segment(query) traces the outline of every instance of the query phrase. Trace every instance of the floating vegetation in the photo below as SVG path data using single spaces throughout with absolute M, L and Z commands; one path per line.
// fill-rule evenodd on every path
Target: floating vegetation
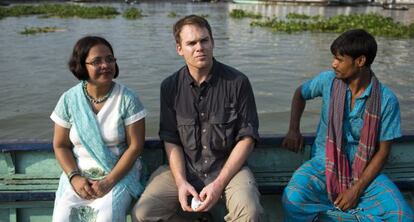
M 25 27 L 24 31 L 19 32 L 19 34 L 28 35 L 32 35 L 40 33 L 46 33 L 53 32 L 62 31 L 66 30 L 61 28 L 55 27 L 28 27 L 30 28 Z
M 240 19 L 244 18 L 261 19 L 262 17 L 262 15 L 258 13 L 258 14 L 252 12 L 248 12 L 240 9 L 234 9 L 230 12 L 230 16 L 233 18 Z
M 204 18 L 208 18 L 210 16 L 207 14 L 199 14 L 199 16 Z
M 269 18 L 263 21 L 252 21 L 251 26 L 268 27 L 275 31 L 287 32 L 287 33 L 307 31 L 316 32 L 330 32 L 341 33 L 351 29 L 361 28 L 366 30 L 376 36 L 396 37 L 403 38 L 414 38 L 414 23 L 408 26 L 396 21 L 389 17 L 385 17 L 375 13 L 365 14 L 339 15 L 330 18 L 326 18 L 298 14 L 294 13 L 291 13 L 286 16 L 286 20 L 281 20 L 276 18 L 270 19 Z
M 177 17 L 177 13 L 174 11 L 170 11 L 167 16 L 171 18 L 173 18 Z
M 323 19 L 323 17 L 319 15 L 314 16 L 310 16 L 305 14 L 293 13 L 289 13 L 286 15 L 286 19 L 291 19 L 306 20 L 310 19 L 311 20 L 319 20 Z
M 143 17 L 142 10 L 140 9 L 134 8 L 130 8 L 126 10 L 123 13 L 123 17 L 129 20 L 133 20 Z
M 60 4 L 42 4 L 40 5 L 18 5 L 11 7 L 0 7 L 0 18 L 9 17 L 16 17 L 34 15 L 41 15 L 42 18 L 53 17 L 67 18 L 72 17 L 76 17 L 89 19 L 104 18 L 113 18 L 120 13 L 113 7 L 108 7 L 98 6 L 88 7 L 76 5 Z

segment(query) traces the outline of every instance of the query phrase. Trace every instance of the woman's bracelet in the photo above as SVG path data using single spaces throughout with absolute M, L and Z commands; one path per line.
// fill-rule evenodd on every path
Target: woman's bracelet
M 81 171 L 77 169 L 75 170 L 74 170 L 67 174 L 67 176 L 70 184 L 72 178 L 77 175 L 81 175 Z

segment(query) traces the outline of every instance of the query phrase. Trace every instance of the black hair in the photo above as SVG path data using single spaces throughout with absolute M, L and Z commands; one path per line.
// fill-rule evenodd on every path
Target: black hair
M 349 30 L 345 32 L 335 39 L 330 48 L 332 55 L 351 56 L 354 60 L 360 56 L 364 55 L 366 58 L 365 66 L 370 67 L 374 60 L 376 55 L 377 49 L 377 44 L 375 38 L 371 34 L 366 31 L 362 29 L 352 29 L 354 30 Z
M 80 80 L 88 80 L 89 76 L 88 72 L 86 68 L 85 61 L 88 55 L 91 48 L 97 45 L 104 45 L 108 47 L 114 56 L 114 53 L 111 45 L 108 41 L 101 37 L 95 36 L 87 36 L 78 40 L 74 46 L 72 54 L 68 63 L 69 68 L 72 73 L 76 77 Z M 114 78 L 118 77 L 119 71 L 119 66 L 115 62 L 116 70 Z

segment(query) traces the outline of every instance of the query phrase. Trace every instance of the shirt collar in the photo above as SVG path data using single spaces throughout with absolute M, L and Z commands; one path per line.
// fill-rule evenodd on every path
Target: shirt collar
M 212 85 L 216 82 L 217 82 L 218 77 L 217 66 L 217 62 L 215 58 L 213 56 L 213 64 L 211 69 L 206 79 L 202 84 L 202 85 L 209 84 L 207 85 Z M 192 77 L 187 66 L 186 67 L 184 71 L 184 78 L 185 84 L 193 86 L 196 86 L 196 82 L 195 81 Z
M 369 84 L 365 90 L 357 99 L 361 99 L 369 97 L 371 93 L 372 89 L 372 77 L 371 80 Z M 351 92 L 348 86 L 347 91 L 350 92 Z

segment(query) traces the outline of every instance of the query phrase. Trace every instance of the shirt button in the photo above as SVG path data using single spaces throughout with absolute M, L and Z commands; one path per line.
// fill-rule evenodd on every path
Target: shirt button
M 205 174 L 204 173 L 204 177 L 207 177 L 209 175 Z
M 205 114 L 206 113 L 201 113 L 202 118 Z
M 208 163 L 208 160 L 205 160 L 204 163 Z
M 202 132 L 205 133 L 206 133 L 206 129 L 202 129 Z
M 203 100 L 203 97 L 201 96 L 200 95 L 199 100 Z
M 207 146 L 203 146 L 203 149 L 207 149 Z

